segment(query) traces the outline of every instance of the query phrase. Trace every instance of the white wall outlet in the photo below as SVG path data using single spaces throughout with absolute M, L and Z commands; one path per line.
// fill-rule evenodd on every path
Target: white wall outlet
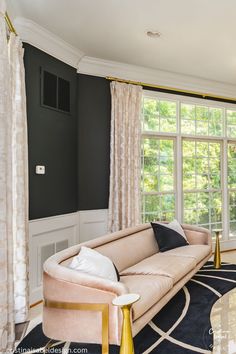
M 36 174 L 39 174 L 44 175 L 45 173 L 45 166 L 41 165 L 37 165 L 35 170 Z

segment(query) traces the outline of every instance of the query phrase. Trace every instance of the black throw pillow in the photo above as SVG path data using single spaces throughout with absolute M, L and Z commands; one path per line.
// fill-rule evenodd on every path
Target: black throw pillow
M 160 252 L 164 252 L 175 248 L 188 245 L 188 243 L 183 236 L 176 231 L 165 226 L 161 224 L 155 223 L 151 223 L 151 225 L 153 229 L 155 237 L 159 247 Z

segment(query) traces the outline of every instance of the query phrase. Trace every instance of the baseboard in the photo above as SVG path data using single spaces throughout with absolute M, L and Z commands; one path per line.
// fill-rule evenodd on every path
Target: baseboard
M 236 248 L 236 239 L 231 239 L 233 240 L 220 240 L 220 244 L 221 252 L 225 252 L 235 250 Z M 213 252 L 215 249 L 215 241 L 214 243 L 213 241 L 212 246 Z

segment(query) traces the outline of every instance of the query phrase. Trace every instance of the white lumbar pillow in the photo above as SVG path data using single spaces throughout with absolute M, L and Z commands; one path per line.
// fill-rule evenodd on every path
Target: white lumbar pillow
M 108 279 L 113 281 L 117 281 L 117 276 L 115 268 L 112 262 L 109 258 L 90 248 L 82 246 L 79 254 L 75 256 L 69 266 L 70 268 L 86 273 Z
M 175 218 L 173 221 L 172 220 L 169 224 L 159 223 L 161 222 L 156 222 L 177 232 L 185 239 L 187 243 L 189 243 L 183 229 L 180 224 Z

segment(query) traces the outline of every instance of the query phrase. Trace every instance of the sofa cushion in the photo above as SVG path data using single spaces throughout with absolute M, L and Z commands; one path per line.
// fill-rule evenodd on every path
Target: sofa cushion
M 124 275 L 157 275 L 164 276 L 172 278 L 174 283 L 175 283 L 184 276 L 195 267 L 197 263 L 195 259 L 190 257 L 184 257 L 180 256 L 168 255 L 165 253 L 159 253 L 149 257 L 133 266 L 128 268 L 124 270 L 119 274 Z
M 130 276 L 121 276 L 121 282 L 125 284 L 128 288 L 131 293 L 136 293 L 140 295 L 140 300 L 133 304 L 132 309 L 132 314 L 133 320 L 135 320 L 143 315 L 147 311 L 167 293 L 173 286 L 173 279 L 156 275 L 155 276 L 151 275 L 132 275 Z
M 195 259 L 196 261 L 196 263 L 198 263 L 210 254 L 211 250 L 211 247 L 208 245 L 188 245 L 190 246 L 185 246 L 181 247 L 165 252 L 165 255 L 186 257 L 190 257 Z
M 174 225 L 175 229 L 172 228 L 167 225 L 165 225 L 158 223 L 151 223 L 154 233 L 154 234 L 160 250 L 160 252 L 164 252 L 175 248 L 188 245 L 188 242 L 185 235 L 183 237 L 183 232 L 179 233 L 179 228 L 181 228 L 180 224 L 177 232 L 176 229 L 176 225 Z M 176 223 L 178 223 L 177 220 Z

